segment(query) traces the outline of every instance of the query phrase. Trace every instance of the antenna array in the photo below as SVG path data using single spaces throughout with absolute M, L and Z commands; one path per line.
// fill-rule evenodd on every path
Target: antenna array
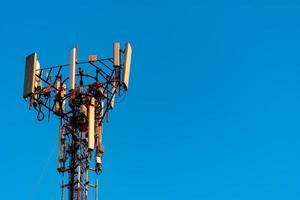
M 46 110 L 49 121 L 51 112 L 60 119 L 58 149 L 58 161 L 57 170 L 63 175 L 62 186 L 62 194 L 61 198 L 64 199 L 64 190 L 68 189 L 68 200 L 88 200 L 89 188 L 95 188 L 96 198 L 98 198 L 98 184 L 97 175 L 102 172 L 102 156 L 104 152 L 104 147 L 102 142 L 103 128 L 103 120 L 108 118 L 108 111 L 114 108 L 115 99 L 123 95 L 128 88 L 129 80 L 131 57 L 131 45 L 127 42 L 124 50 L 121 50 L 120 43 L 113 43 L 113 58 L 99 58 L 95 55 L 90 55 L 87 61 L 78 62 L 78 48 L 72 48 L 70 54 L 70 64 L 47 67 L 41 67 L 37 57 L 37 53 L 33 53 L 26 57 L 25 73 L 23 98 L 29 100 L 29 108 L 34 108 L 37 113 L 37 117 L 38 121 L 42 121 L 45 117 Z M 88 178 L 91 173 L 96 173 L 96 180 L 92 181 Z

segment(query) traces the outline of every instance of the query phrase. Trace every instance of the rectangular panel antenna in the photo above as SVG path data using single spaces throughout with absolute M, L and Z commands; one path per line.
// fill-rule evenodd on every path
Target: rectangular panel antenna
M 76 48 L 72 48 L 71 50 L 70 57 L 70 69 L 69 84 L 69 88 L 70 90 L 74 90 L 75 89 L 76 79 L 76 70 L 77 50 Z
M 36 77 L 35 78 L 35 87 L 38 88 L 42 88 L 42 80 L 40 78 Z M 39 75 L 40 77 L 42 75 L 40 69 L 40 64 L 38 59 L 37 58 L 36 67 L 35 74 Z
M 84 116 L 87 116 L 87 107 L 83 104 L 81 105 L 80 106 L 80 111 L 83 115 L 84 113 Z
M 128 90 L 129 79 L 130 73 L 130 67 L 131 63 L 132 49 L 130 43 L 126 43 L 124 59 L 124 63 L 123 76 L 123 85 L 125 90 Z
M 102 124 L 101 126 L 97 126 L 96 130 L 97 128 L 96 132 L 97 132 L 98 143 L 97 145 L 98 147 L 101 143 L 102 145 L 102 133 L 103 129 L 102 128 Z
M 89 106 L 88 123 L 89 123 L 88 132 L 88 147 L 91 151 L 92 150 L 94 149 L 95 137 L 95 122 L 94 124 L 95 118 L 95 101 L 94 97 L 92 97 L 91 102 L 91 104 Z
M 102 143 L 102 126 L 97 125 L 97 122 L 95 125 L 95 137 L 96 141 L 95 139 L 95 144 L 94 148 L 98 148 L 100 146 L 98 145 Z
M 114 66 L 120 66 L 120 43 L 116 42 L 114 43 L 113 44 L 113 58 Z
M 35 76 L 37 64 L 37 54 L 35 53 L 33 53 L 26 57 L 25 74 L 24 81 L 23 98 L 27 98 L 29 96 L 34 93 L 35 81 Z
M 113 58 L 115 73 L 115 78 L 119 83 L 120 79 L 120 43 L 116 42 L 114 43 L 113 44 Z

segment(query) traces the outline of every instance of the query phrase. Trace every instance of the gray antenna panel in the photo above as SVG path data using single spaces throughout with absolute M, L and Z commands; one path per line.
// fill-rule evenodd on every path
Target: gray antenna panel
M 130 67 L 131 63 L 132 49 L 130 43 L 126 43 L 125 52 L 125 56 L 124 54 L 125 59 L 124 62 L 123 79 L 123 85 L 125 90 L 128 90 L 129 79 L 130 73 Z
M 35 53 L 33 53 L 26 57 L 25 74 L 24 81 L 23 98 L 27 98 L 29 96 L 34 93 L 35 79 L 35 73 L 37 65 L 37 54 Z

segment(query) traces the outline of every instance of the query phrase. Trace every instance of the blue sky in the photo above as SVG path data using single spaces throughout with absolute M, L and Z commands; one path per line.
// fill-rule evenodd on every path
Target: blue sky
M 60 176 L 56 171 L 56 159 L 58 122 L 53 116 L 50 122 L 37 122 L 35 114 L 22 99 L 23 77 L 25 56 L 34 51 L 38 52 L 41 64 L 46 66 L 67 63 L 69 50 L 75 43 L 79 44 L 79 59 L 84 59 L 91 53 L 110 58 L 114 41 L 131 42 L 133 49 L 132 71 L 129 90 L 124 101 L 118 104 L 110 115 L 110 122 L 105 126 L 104 141 L 106 151 L 104 157 L 104 171 L 100 178 L 100 199 L 111 200 L 123 199 L 196 200 L 300 199 L 300 175 L 299 149 L 300 139 L 300 75 L 300 3 L 296 1 L 245 1 L 198 1 L 194 0 L 178 1 L 138 0 L 116 1 L 45 1 L 28 1 L 0 2 L 1 85 L 2 91 L 1 140 L 0 144 L 2 180 L 0 184 L 1 199 L 54 200 L 60 197 Z

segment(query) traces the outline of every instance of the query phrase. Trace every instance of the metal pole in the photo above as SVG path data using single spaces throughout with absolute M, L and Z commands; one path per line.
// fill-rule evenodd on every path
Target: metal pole
M 81 184 L 80 180 L 81 172 L 81 167 L 79 163 L 78 169 L 77 182 L 78 180 L 77 187 L 77 200 L 80 200 L 80 188 L 81 190 L 80 182 Z
M 75 172 L 76 160 L 75 156 L 76 158 L 76 153 L 75 148 L 76 150 L 75 144 L 76 146 L 74 139 L 72 135 L 72 155 L 69 168 L 70 172 L 69 170 L 70 177 L 69 186 L 69 200 L 74 200 L 74 186 Z
M 62 179 L 62 191 L 61 200 L 64 200 L 64 179 Z
M 98 177 L 96 177 L 96 200 L 98 200 Z
M 86 194 L 86 199 L 88 199 L 88 187 L 89 181 L 88 174 L 89 170 L 87 168 L 86 173 L 86 185 L 85 188 L 86 186 L 85 190 Z

